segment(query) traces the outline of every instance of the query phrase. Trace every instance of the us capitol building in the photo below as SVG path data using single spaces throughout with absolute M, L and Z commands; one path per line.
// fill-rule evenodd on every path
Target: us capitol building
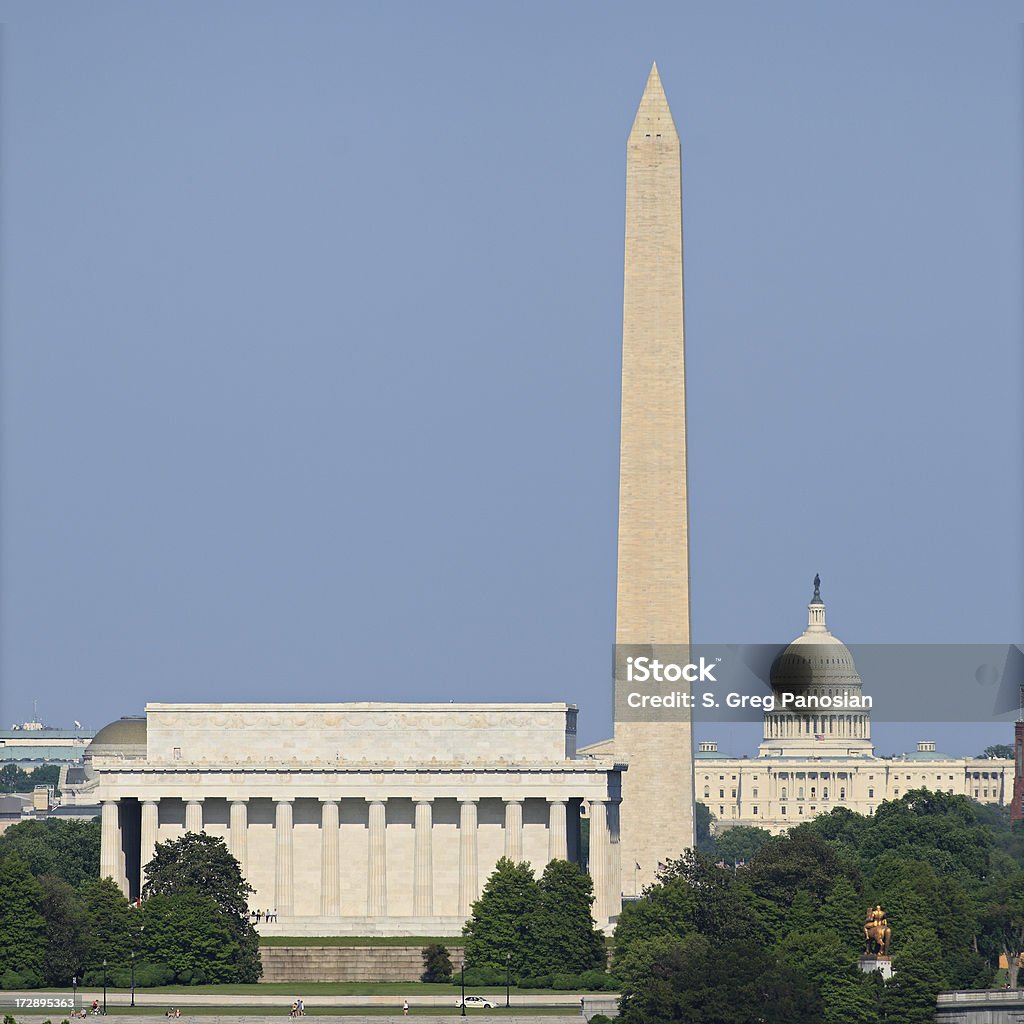
M 755 758 L 719 756 L 715 741 L 699 742 L 694 764 L 696 798 L 712 812 L 716 832 L 735 825 L 755 826 L 777 833 L 840 806 L 870 816 L 882 801 L 895 800 L 910 790 L 922 788 L 967 796 L 982 803 L 1007 805 L 1012 797 L 1014 761 L 994 758 L 952 758 L 937 751 L 934 741 L 919 741 L 914 751 L 891 757 L 876 757 L 871 740 L 869 708 L 855 709 L 863 685 L 849 649 L 827 629 L 826 610 L 816 578 L 805 631 L 787 647 L 772 666 L 771 684 L 774 694 L 802 692 L 810 696 L 838 698 L 847 708 L 812 712 L 783 710 L 777 698 L 774 709 L 764 714 L 763 738 Z

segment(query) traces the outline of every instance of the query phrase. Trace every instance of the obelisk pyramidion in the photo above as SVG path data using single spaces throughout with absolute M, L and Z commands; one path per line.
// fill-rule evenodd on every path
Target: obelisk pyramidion
M 687 645 L 690 639 L 686 429 L 684 363 L 684 309 L 680 141 L 656 65 L 651 70 L 627 143 L 616 644 Z M 620 820 L 622 880 L 625 894 L 654 880 L 659 865 L 694 845 L 694 806 L 692 733 L 690 721 L 615 722 L 614 753 L 629 763 L 623 778 Z

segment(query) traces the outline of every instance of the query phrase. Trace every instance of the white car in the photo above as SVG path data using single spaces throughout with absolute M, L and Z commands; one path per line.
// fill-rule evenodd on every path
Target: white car
M 484 997 L 476 995 L 466 995 L 464 1004 L 467 1009 L 477 1008 L 490 1009 L 495 1008 L 495 1003 Z M 463 1006 L 463 1000 L 459 999 L 456 1003 L 457 1009 Z

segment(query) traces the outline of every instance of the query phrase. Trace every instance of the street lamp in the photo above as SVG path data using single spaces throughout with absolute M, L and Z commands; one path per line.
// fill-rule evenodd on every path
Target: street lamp
M 131 1007 L 135 1007 L 135 989 L 136 985 L 135 980 L 136 943 L 134 933 L 131 954 Z M 138 934 L 140 939 L 144 931 L 144 925 L 141 925 L 138 930 Z
M 103 960 L 103 1014 L 106 1015 L 107 1007 L 107 961 L 105 957 Z
M 77 995 L 77 976 L 73 976 L 71 980 L 73 991 L 73 1009 L 76 1010 L 78 1009 Z
M 465 954 L 464 952 L 461 967 L 460 975 L 461 981 L 461 1016 L 466 1017 L 465 994 Z
M 506 1008 L 510 1008 L 510 971 L 511 953 L 506 953 Z

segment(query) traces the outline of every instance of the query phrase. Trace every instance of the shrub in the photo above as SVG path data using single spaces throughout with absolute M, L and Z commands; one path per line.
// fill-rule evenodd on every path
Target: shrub
M 465 985 L 474 987 L 499 985 L 505 985 L 505 972 L 494 968 L 484 967 L 476 968 L 470 967 L 465 970 Z M 457 986 L 462 984 L 462 975 L 461 971 L 452 975 L 452 983 Z
M 545 975 L 530 976 L 519 978 L 517 982 L 517 987 L 521 988 L 538 989 L 548 989 L 552 988 L 553 976 L 549 974 Z
M 589 1018 L 589 1024 L 614 1024 L 611 1018 L 602 1013 L 598 1013 Z
M 174 978 L 174 971 L 166 964 L 145 962 L 137 965 L 136 970 L 136 987 L 159 987 L 171 984 Z
M 421 980 L 428 983 L 442 983 L 450 981 L 453 974 L 453 970 L 448 949 L 442 944 L 431 944 L 423 949 L 422 953 L 424 968 Z
M 569 991 L 574 990 L 580 987 L 580 978 L 576 975 L 564 973 L 559 973 L 554 975 L 551 987 L 557 991 Z
M 591 991 L 616 991 L 618 986 L 614 978 L 610 975 L 602 971 L 594 970 L 586 972 L 579 976 L 580 988 Z

